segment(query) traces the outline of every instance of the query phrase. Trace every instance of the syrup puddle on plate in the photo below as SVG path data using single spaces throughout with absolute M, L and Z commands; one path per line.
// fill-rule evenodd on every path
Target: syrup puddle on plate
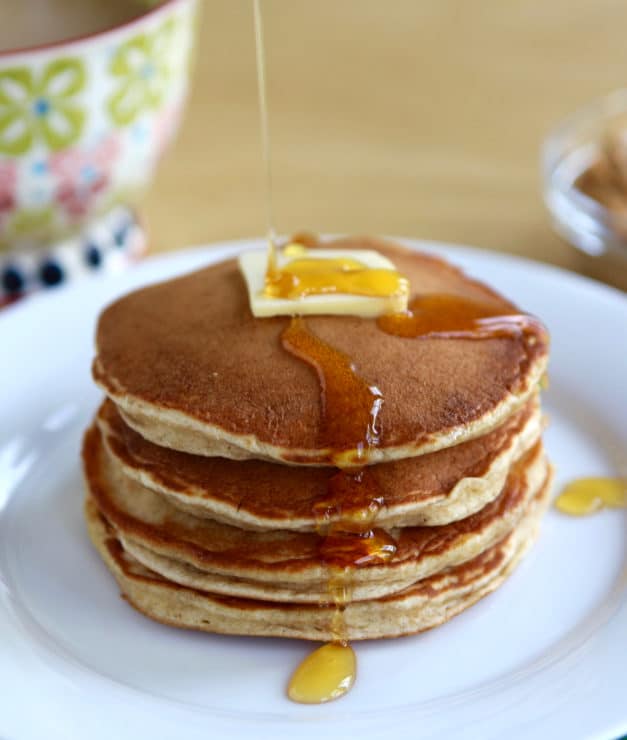
M 295 670 L 288 685 L 288 697 L 297 703 L 312 704 L 324 703 L 339 698 L 348 692 L 354 683 L 356 672 L 356 657 L 351 645 L 329 643 L 320 647 L 306 657 Z
M 567 484 L 555 501 L 555 506 L 559 511 L 574 516 L 584 516 L 592 514 L 604 508 L 627 508 L 627 479 L 604 477 L 591 477 L 577 479 Z

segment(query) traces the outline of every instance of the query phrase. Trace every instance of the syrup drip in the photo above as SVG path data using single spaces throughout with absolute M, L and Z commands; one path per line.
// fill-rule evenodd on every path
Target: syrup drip
M 334 453 L 334 461 L 338 466 L 357 465 L 363 459 L 365 450 L 378 445 L 379 437 L 377 418 L 384 398 L 377 386 L 371 385 L 355 373 L 349 358 L 307 330 L 303 318 L 294 318 L 281 336 L 282 343 L 286 350 L 315 369 L 321 387 L 322 409 L 321 442 L 323 446 L 331 448 Z
M 537 334 L 545 338 L 545 330 L 541 323 L 533 317 L 525 314 L 503 314 L 503 310 L 462 296 L 447 294 L 434 293 L 417 296 L 411 301 L 407 312 L 382 316 L 377 321 L 378 327 L 386 333 L 405 338 L 459 338 L 475 340 L 517 336 L 525 336 L 531 344 L 537 340 Z
M 597 512 L 605 507 L 614 508 L 627 508 L 627 479 L 599 477 L 577 479 L 566 485 L 555 502 L 555 506 L 564 513 L 575 516 L 584 516 Z
M 325 494 L 312 507 L 320 537 L 319 556 L 328 569 L 327 598 L 335 607 L 330 627 L 333 643 L 324 646 L 308 657 L 295 672 L 289 684 L 288 695 L 292 700 L 310 703 L 328 701 L 344 694 L 350 687 L 354 678 L 355 662 L 353 651 L 347 644 L 344 611 L 352 596 L 352 569 L 381 564 L 393 557 L 396 551 L 396 542 L 386 531 L 372 526 L 384 501 L 376 482 L 366 469 L 341 469 L 342 465 L 357 464 L 366 451 L 379 443 L 377 418 L 383 399 L 381 392 L 358 375 L 349 359 L 309 331 L 302 318 L 294 318 L 282 334 L 282 343 L 286 350 L 308 364 L 316 371 L 321 389 L 322 413 L 320 443 L 334 451 L 334 462 L 341 468 L 330 480 Z M 342 656 L 342 666 L 352 667 L 351 680 L 343 670 L 334 672 L 336 691 L 328 692 L 324 671 L 333 672 L 325 656 Z
M 335 528 L 324 538 L 319 550 L 322 560 L 336 568 L 344 566 L 363 567 L 369 565 L 382 564 L 391 558 L 396 551 L 396 542 L 384 529 L 373 529 L 360 532 L 348 532 Z

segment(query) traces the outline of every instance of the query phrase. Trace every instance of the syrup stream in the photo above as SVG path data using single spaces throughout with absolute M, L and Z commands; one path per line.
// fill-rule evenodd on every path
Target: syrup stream
M 265 198 L 268 246 L 268 273 L 273 274 L 276 268 L 276 236 L 274 215 L 271 160 L 271 146 L 268 117 L 265 51 L 263 25 L 260 0 L 253 0 L 256 59 L 258 94 L 262 153 L 265 181 Z

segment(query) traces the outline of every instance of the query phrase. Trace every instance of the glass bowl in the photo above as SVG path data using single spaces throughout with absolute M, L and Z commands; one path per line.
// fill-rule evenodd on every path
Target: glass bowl
M 605 254 L 614 261 L 617 257 L 627 267 L 627 189 L 625 193 L 626 211 L 611 210 L 597 200 L 582 192 L 575 184 L 579 176 L 591 167 L 602 155 L 604 138 L 609 130 L 622 122 L 627 136 L 627 89 L 620 89 L 577 110 L 558 123 L 550 132 L 544 142 L 542 150 L 542 167 L 544 199 L 551 214 L 556 231 L 572 244 L 587 254 L 597 258 Z

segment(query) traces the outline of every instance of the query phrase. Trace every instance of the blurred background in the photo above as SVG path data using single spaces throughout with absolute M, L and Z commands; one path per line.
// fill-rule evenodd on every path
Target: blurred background
M 590 100 L 624 85 L 627 79 L 627 6 L 620 0 L 483 0 L 471 3 L 460 0 L 262 0 L 266 41 L 275 213 L 278 229 L 394 234 L 457 242 L 519 254 L 590 274 L 603 272 L 596 261 L 576 252 L 554 233 L 542 201 L 539 159 L 542 139 L 560 118 Z M 220 239 L 262 234 L 265 228 L 252 10 L 249 0 L 203 0 L 191 98 L 176 145 L 167 154 L 144 206 L 152 252 Z M 599 276 L 616 279 L 616 265 Z
M 261 0 L 265 39 L 275 225 L 279 233 L 302 231 L 384 234 L 459 243 L 508 252 L 565 267 L 627 289 L 627 89 L 626 4 L 621 0 L 392 0 Z M 0 0 L 0 255 L 0 307 L 42 287 L 56 286 L 92 272 L 123 269 L 146 251 L 158 253 L 187 246 L 266 234 L 265 185 L 259 118 L 252 0 Z M 543 174 L 540 161 L 547 135 L 566 115 L 612 93 L 551 140 Z M 548 182 L 551 208 L 566 240 L 556 234 L 542 196 Z

